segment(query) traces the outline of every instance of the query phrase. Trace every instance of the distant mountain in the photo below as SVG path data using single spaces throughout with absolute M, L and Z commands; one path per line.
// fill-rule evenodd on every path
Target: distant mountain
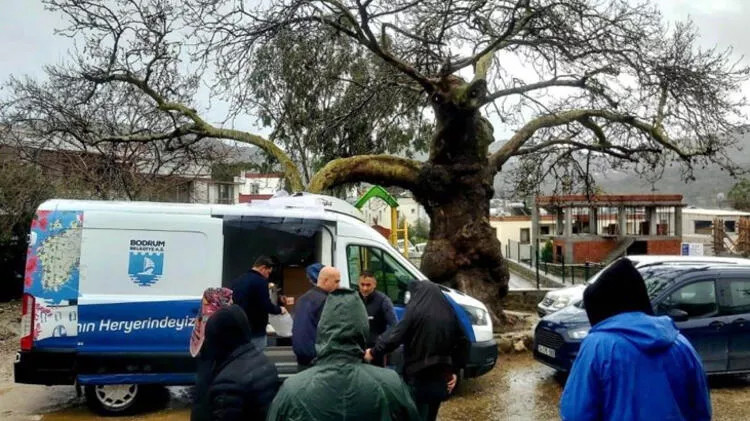
M 672 167 L 667 169 L 661 179 L 652 184 L 633 172 L 613 172 L 595 174 L 596 184 L 609 194 L 626 193 L 660 193 L 683 194 L 685 202 L 691 205 L 703 207 L 712 207 L 729 206 L 724 202 L 720 202 L 716 197 L 721 193 L 727 194 L 737 181 L 726 172 L 721 170 L 718 166 L 713 165 L 703 169 L 698 168 L 694 170 L 695 181 L 685 182 L 682 178 L 679 166 Z M 728 151 L 735 163 L 744 169 L 750 171 L 750 133 L 738 134 L 738 144 L 736 149 Z M 512 188 L 501 173 L 495 180 L 495 192 L 509 192 Z M 551 189 L 551 182 L 546 182 L 547 189 Z

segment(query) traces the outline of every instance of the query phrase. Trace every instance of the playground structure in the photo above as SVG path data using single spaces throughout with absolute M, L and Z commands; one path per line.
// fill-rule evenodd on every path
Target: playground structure
M 397 200 L 381 186 L 375 185 L 368 190 L 365 194 L 360 197 L 354 205 L 357 209 L 361 209 L 368 201 L 375 198 L 383 200 L 391 209 L 391 224 L 389 240 L 393 247 L 402 252 L 405 257 L 409 258 L 408 220 L 404 219 L 403 228 L 399 228 L 398 223 L 399 216 L 398 209 L 399 204 Z M 403 234 L 403 249 L 399 249 L 398 244 L 399 234 Z

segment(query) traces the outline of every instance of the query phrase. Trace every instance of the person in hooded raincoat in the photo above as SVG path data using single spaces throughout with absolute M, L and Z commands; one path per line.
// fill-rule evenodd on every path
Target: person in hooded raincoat
M 560 413 L 563 420 L 587 421 L 600 420 L 692 420 L 699 421 L 711 419 L 711 407 L 706 379 L 700 358 L 688 340 L 680 333 L 668 316 L 654 317 L 643 278 L 628 259 L 621 259 L 603 272 L 595 283 L 584 291 L 584 305 L 592 327 L 582 344 L 566 384 L 560 404 Z
M 274 364 L 252 343 L 251 327 L 243 309 L 235 304 L 217 310 L 206 323 L 204 344 L 201 351 L 212 359 L 211 370 L 199 374 L 197 381 L 198 388 L 205 390 L 208 404 L 193 411 L 196 418 L 214 421 L 264 420 L 268 409 L 278 389 L 278 374 Z
M 377 359 L 393 351 L 400 345 L 404 344 L 404 376 L 412 391 L 421 419 L 426 420 L 435 420 L 441 403 L 449 396 L 457 381 L 457 367 L 464 367 L 469 345 L 468 339 L 460 325 L 453 308 L 436 283 L 428 281 L 413 281 L 408 285 L 411 297 L 406 307 L 403 319 L 392 329 L 380 337 L 376 346 L 367 352 L 366 360 Z
M 328 294 L 319 323 L 316 341 L 317 359 L 314 366 L 287 379 L 272 404 L 268 416 L 268 421 L 352 420 L 363 421 L 416 420 L 418 414 L 407 387 L 395 371 L 363 363 L 364 348 L 369 329 L 367 314 L 364 305 L 357 292 L 347 289 L 338 289 Z

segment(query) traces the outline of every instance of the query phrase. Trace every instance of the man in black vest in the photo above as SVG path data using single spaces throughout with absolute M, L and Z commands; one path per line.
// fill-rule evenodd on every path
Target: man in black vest
M 360 295 L 365 305 L 368 314 L 369 324 L 369 335 L 367 339 L 367 350 L 376 344 L 379 337 L 387 330 L 398 323 L 396 317 L 392 302 L 388 296 L 376 290 L 377 285 L 377 281 L 372 273 L 368 271 L 363 271 L 360 275 L 358 282 L 358 287 Z M 384 366 L 384 361 L 381 359 L 373 361 L 373 365 Z

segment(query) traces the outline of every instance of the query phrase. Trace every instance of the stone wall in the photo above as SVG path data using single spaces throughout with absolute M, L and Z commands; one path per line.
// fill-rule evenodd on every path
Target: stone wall
M 502 301 L 503 309 L 515 311 L 536 313 L 536 305 L 542 300 L 544 295 L 551 289 L 547 288 L 538 290 L 534 289 L 520 290 L 511 290 L 508 294 Z

